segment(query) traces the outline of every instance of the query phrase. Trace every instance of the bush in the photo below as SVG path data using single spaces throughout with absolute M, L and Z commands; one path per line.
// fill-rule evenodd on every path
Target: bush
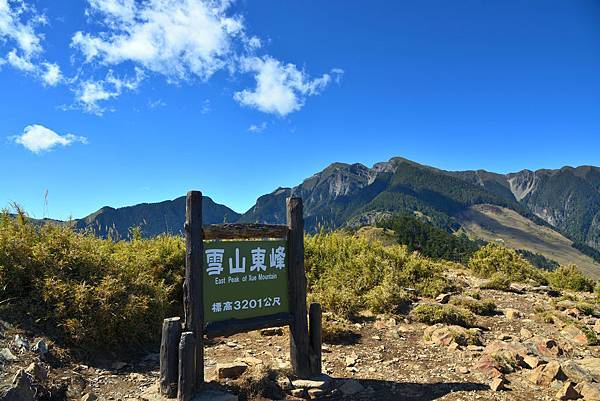
M 411 317 L 416 321 L 431 325 L 439 323 L 450 325 L 456 325 L 468 328 L 475 326 L 476 319 L 472 313 L 464 309 L 450 305 L 428 304 L 420 304 L 412 310 Z
M 503 291 L 508 291 L 510 287 L 511 282 L 505 274 L 501 273 L 495 273 L 490 279 L 480 286 L 481 289 L 485 289 Z
M 370 242 L 363 238 L 355 238 L 341 232 L 334 232 L 307 236 L 305 240 L 305 262 L 310 292 L 315 300 L 321 303 L 324 309 L 343 317 L 352 317 L 365 308 L 369 308 L 376 313 L 388 312 L 396 313 L 411 300 L 406 289 L 411 288 L 415 295 L 428 296 L 436 296 L 453 288 L 442 275 L 443 265 L 414 253 L 410 253 L 405 247 L 397 245 L 387 247 L 378 242 Z
M 594 289 L 594 282 L 590 279 L 584 276 L 578 268 L 574 265 L 569 265 L 565 266 L 561 266 L 554 271 L 548 274 L 548 277 L 551 285 L 556 288 L 560 289 L 585 292 L 592 292 Z
M 170 237 L 115 243 L 77 232 L 67 226 L 51 224 L 36 227 L 23 216 L 14 218 L 5 213 L 0 218 L 0 299 L 11 299 L 10 304 L 4 306 L 0 313 L 5 319 L 31 318 L 36 324 L 46 327 L 58 339 L 70 344 L 97 349 L 132 350 L 157 341 L 160 337 L 161 322 L 167 315 L 181 315 L 181 288 L 184 265 L 184 244 L 182 238 Z
M 468 297 L 451 297 L 450 304 L 466 309 L 477 315 L 486 316 L 491 316 L 497 313 L 497 308 L 494 302 L 490 299 L 480 300 Z
M 468 263 L 469 267 L 475 275 L 484 278 L 491 278 L 499 273 L 503 275 L 512 282 L 521 282 L 532 281 L 538 284 L 547 284 L 547 281 L 542 272 L 534 267 L 526 260 L 514 250 L 510 249 L 492 243 L 485 246 L 473 254 Z
M 324 314 L 322 322 L 322 341 L 329 344 L 335 344 L 352 343 L 356 341 L 360 336 L 351 324 L 351 323 L 345 320 L 335 320 Z

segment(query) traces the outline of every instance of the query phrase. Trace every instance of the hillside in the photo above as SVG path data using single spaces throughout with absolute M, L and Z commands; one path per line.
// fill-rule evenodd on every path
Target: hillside
M 164 233 L 177 234 L 182 233 L 185 220 L 185 206 L 186 198 L 183 196 L 172 200 L 156 203 L 146 203 L 120 208 L 104 207 L 87 217 L 75 221 L 75 228 L 80 229 L 90 229 L 97 235 L 104 238 L 110 234 L 114 238 L 127 238 L 132 227 L 140 227 L 143 237 L 153 237 Z M 240 215 L 226 206 L 213 202 L 211 198 L 204 196 L 203 201 L 203 221 L 207 224 L 215 224 L 227 222 L 234 222 L 239 219 Z
M 541 226 L 509 209 L 491 205 L 476 205 L 461 213 L 457 217 L 463 230 L 472 238 L 478 238 L 491 242 L 500 242 L 509 247 L 517 249 L 525 249 L 542 255 L 563 265 L 575 264 L 582 270 L 591 277 L 600 278 L 600 264 L 572 247 L 572 241 L 568 239 L 556 231 L 546 226 Z

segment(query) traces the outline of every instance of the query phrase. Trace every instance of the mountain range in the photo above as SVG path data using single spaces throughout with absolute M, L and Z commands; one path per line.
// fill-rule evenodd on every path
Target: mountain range
M 417 215 L 438 227 L 455 232 L 472 225 L 473 221 L 466 221 L 478 205 L 492 205 L 502 210 L 510 211 L 537 226 L 548 228 L 567 238 L 575 247 L 592 254 L 600 250 L 600 168 L 590 166 L 566 167 L 556 170 L 523 170 L 517 173 L 499 174 L 482 170 L 472 171 L 446 171 L 398 157 L 368 167 L 361 164 L 334 163 L 292 188 L 279 188 L 258 198 L 254 206 L 242 215 L 206 197 L 203 207 L 205 224 L 228 222 L 260 222 L 280 224 L 285 222 L 285 198 L 291 195 L 303 197 L 306 231 L 372 224 L 395 213 L 409 213 Z M 107 207 L 75 222 L 76 227 L 94 230 L 98 235 L 105 236 L 111 232 L 126 235 L 131 227 L 140 226 L 143 235 L 149 237 L 164 233 L 180 233 L 184 223 L 185 198 L 181 197 L 170 201 L 138 205 L 116 209 Z

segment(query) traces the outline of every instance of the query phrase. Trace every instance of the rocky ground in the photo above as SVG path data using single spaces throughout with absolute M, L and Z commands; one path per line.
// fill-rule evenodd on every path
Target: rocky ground
M 556 294 L 546 288 L 514 285 L 510 292 L 479 289 L 480 282 L 462 272 L 450 271 L 449 279 L 462 282 L 464 287 L 462 298 L 469 294 L 482 299 L 491 299 L 498 308 L 492 316 L 477 316 L 477 327 L 468 329 L 457 326 L 433 325 L 411 322 L 408 316 L 375 316 L 366 314 L 349 326 L 353 333 L 323 346 L 323 376 L 309 381 L 289 377 L 289 350 L 287 329 L 274 329 L 237 335 L 212 341 L 206 348 L 205 364 L 211 388 L 233 394 L 232 399 L 249 400 L 292 399 L 371 400 L 540 400 L 570 399 L 600 400 L 600 347 L 596 346 L 594 333 L 600 333 L 600 321 L 585 303 L 584 294 Z M 149 354 L 131 361 L 123 361 L 108 357 L 104 360 L 91 362 L 73 357 L 47 339 L 0 322 L 0 401 L 55 400 L 157 400 L 158 354 Z M 451 303 L 455 295 L 440 296 L 437 300 L 423 299 L 418 302 L 437 304 Z

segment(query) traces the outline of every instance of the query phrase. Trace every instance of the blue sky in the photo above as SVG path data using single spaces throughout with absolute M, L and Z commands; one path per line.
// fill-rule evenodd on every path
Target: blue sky
M 0 0 L 0 207 L 17 201 L 36 217 L 82 217 L 105 205 L 118 206 L 176 198 L 195 188 L 242 213 L 261 195 L 281 186 L 293 186 L 334 161 L 372 163 L 399 156 L 449 170 L 481 168 L 499 172 L 600 163 L 600 4 L 597 0 L 467 1 L 425 0 L 401 1 L 328 1 L 78 0 Z M 44 192 L 48 191 L 48 206 L 44 205 Z

